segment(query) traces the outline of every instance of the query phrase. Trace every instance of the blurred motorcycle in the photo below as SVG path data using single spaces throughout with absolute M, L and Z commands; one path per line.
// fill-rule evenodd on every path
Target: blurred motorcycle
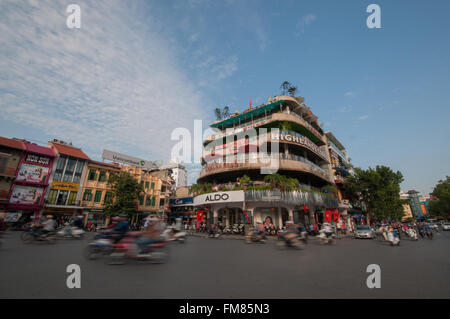
M 77 227 L 69 226 L 65 226 L 58 230 L 56 234 L 60 237 L 65 238 L 70 238 L 81 239 L 85 237 L 86 233 L 83 229 Z
M 39 228 L 35 227 L 31 227 L 25 231 L 21 234 L 21 238 L 23 242 L 27 244 L 31 243 L 35 241 L 42 242 L 51 243 L 55 243 L 57 239 L 56 232 L 44 232 Z
M 303 241 L 301 239 L 300 241 L 300 236 L 296 234 L 291 232 L 279 231 L 278 233 L 278 237 L 277 246 L 280 248 L 287 247 L 285 248 L 303 249 L 305 245 Z

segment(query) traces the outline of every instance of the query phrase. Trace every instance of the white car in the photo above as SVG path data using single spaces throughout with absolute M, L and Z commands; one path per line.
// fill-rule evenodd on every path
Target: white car
M 444 226 L 442 226 L 444 231 L 446 231 L 450 230 L 450 223 L 448 222 L 447 222 L 442 225 Z

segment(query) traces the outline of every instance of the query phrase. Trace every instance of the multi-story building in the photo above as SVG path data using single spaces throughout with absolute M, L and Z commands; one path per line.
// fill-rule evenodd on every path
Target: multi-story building
M 406 193 L 409 195 L 409 198 L 411 210 L 414 216 L 414 218 L 420 218 L 424 216 L 424 214 L 420 201 L 420 197 L 419 192 L 418 192 L 414 190 L 410 190 Z
M 325 134 L 327 138 L 328 148 L 330 156 L 330 161 L 333 173 L 334 178 L 334 182 L 337 192 L 339 203 L 339 213 L 344 216 L 346 216 L 350 209 L 349 199 L 346 195 L 344 191 L 344 186 L 346 178 L 352 173 L 352 168 L 348 156 L 347 152 L 345 148 L 339 140 L 330 132 L 326 132 Z
M 123 166 L 121 170 L 128 172 L 140 183 L 144 190 L 139 199 L 139 202 L 137 206 L 137 211 L 143 215 L 149 214 L 163 217 L 168 210 L 167 207 L 169 203 L 173 181 L 169 174 L 171 173 L 166 170 L 158 171 L 150 171 L 134 166 Z
M 160 168 L 163 170 L 167 170 L 166 169 L 171 171 L 170 175 L 174 181 L 174 187 L 176 188 L 180 187 L 187 186 L 187 171 L 185 166 L 178 163 L 171 163 Z
M 18 212 L 22 215 L 29 215 L 26 219 L 30 219 L 33 215 L 33 219 L 37 219 L 44 205 L 44 199 L 48 189 L 50 176 L 51 177 L 54 160 L 56 156 L 55 152 L 50 148 L 37 145 L 26 141 L 22 141 L 25 147 L 25 151 L 22 156 L 18 167 L 16 177 L 12 185 L 10 199 L 9 197 L 8 211 L 14 211 Z
M 119 173 L 121 169 L 120 165 L 113 163 L 107 163 L 90 160 L 87 165 L 87 173 L 84 179 L 82 193 L 82 200 L 81 205 L 83 206 L 85 215 L 85 224 L 90 220 L 100 223 L 106 223 L 106 217 L 103 211 L 106 203 L 113 201 L 113 195 L 111 186 L 108 182 L 111 175 L 114 174 Z
M 57 158 L 53 167 L 53 173 L 50 182 L 50 190 L 46 199 L 44 211 L 47 213 L 52 213 L 56 215 L 63 215 L 70 216 L 75 214 L 79 215 L 83 215 L 83 208 L 81 205 L 81 200 L 83 185 L 87 171 L 87 166 L 90 159 L 81 149 L 62 141 L 56 139 L 48 143 L 48 146 L 56 152 Z
M 210 135 L 205 139 L 202 160 L 203 168 L 198 179 L 198 184 L 213 185 L 213 191 L 194 197 L 194 206 L 206 212 L 210 221 L 220 221 L 230 224 L 241 222 L 253 223 L 258 220 L 271 223 L 281 228 L 286 220 L 309 224 L 323 221 L 330 213 L 337 214 L 338 200 L 320 191 L 325 185 L 333 185 L 335 181 L 331 167 L 328 140 L 319 123 L 317 118 L 304 103 L 303 97 L 279 96 L 269 100 L 268 104 L 245 110 L 242 114 L 236 113 L 226 119 L 215 122 L 210 126 L 218 130 L 217 134 Z M 297 179 L 300 183 L 291 191 L 269 190 L 265 178 L 270 172 Z M 249 191 L 246 185 L 240 185 L 239 180 L 245 174 L 253 181 Z
M 10 196 L 10 192 L 13 182 L 16 177 L 17 169 L 23 154 L 26 150 L 25 146 L 23 142 L 18 140 L 0 137 L 0 216 L 5 215 L 8 209 L 8 203 Z

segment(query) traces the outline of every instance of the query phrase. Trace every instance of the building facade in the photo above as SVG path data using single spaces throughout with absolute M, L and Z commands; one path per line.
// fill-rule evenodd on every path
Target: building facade
M 21 160 L 22 156 L 25 151 L 25 146 L 23 142 L 18 140 L 0 137 L 0 217 L 6 215 L 8 208 L 9 199 L 11 194 L 10 192 L 17 173 L 17 169 Z
M 21 215 L 32 215 L 34 220 L 38 218 L 44 206 L 44 199 L 48 189 L 50 177 L 52 173 L 53 165 L 56 154 L 52 149 L 23 141 L 25 150 L 18 166 L 16 177 L 11 188 L 11 192 L 8 207 L 8 211 L 13 211 L 17 212 Z M 31 219 L 32 216 L 27 217 Z
M 82 200 L 81 204 L 84 210 L 85 216 L 85 224 L 91 221 L 103 224 L 107 223 L 106 217 L 103 210 L 106 204 L 113 201 L 113 194 L 109 180 L 112 174 L 116 174 L 120 172 L 121 168 L 119 164 L 101 162 L 90 160 L 87 165 L 87 173 L 84 179 L 82 193 Z
M 206 214 L 209 221 L 221 221 L 226 224 L 242 222 L 252 224 L 259 220 L 281 228 L 287 220 L 308 224 L 324 222 L 331 214 L 336 215 L 339 206 L 338 199 L 322 191 L 323 187 L 335 184 L 329 153 L 328 140 L 318 120 L 309 107 L 305 105 L 302 97 L 281 96 L 269 99 L 268 103 L 255 108 L 250 108 L 241 113 L 232 114 L 229 118 L 215 122 L 210 126 L 217 130 L 217 134 L 209 135 L 204 142 L 204 150 L 202 158 L 203 167 L 197 183 L 201 185 L 213 185 L 210 193 L 204 192 L 194 198 L 194 206 Z M 271 173 L 276 173 L 285 177 L 297 179 L 298 183 L 292 191 L 270 189 L 266 177 Z M 242 185 L 239 180 L 245 175 L 251 178 L 251 185 Z
M 82 193 L 85 177 L 87 173 L 87 168 L 90 158 L 79 148 L 60 140 L 54 140 L 48 143 L 48 147 L 54 150 L 57 155 L 57 158 L 53 166 L 53 173 L 50 180 L 50 190 L 46 198 L 45 203 L 44 212 L 53 214 L 57 216 L 62 216 L 83 215 L 83 208 L 81 203 Z

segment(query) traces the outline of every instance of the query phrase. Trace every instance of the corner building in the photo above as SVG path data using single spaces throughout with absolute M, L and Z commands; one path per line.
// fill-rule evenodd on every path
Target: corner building
M 323 192 L 323 187 L 335 184 L 330 158 L 328 140 L 318 120 L 309 107 L 304 105 L 304 97 L 279 96 L 269 99 L 268 103 L 254 108 L 249 108 L 242 113 L 237 112 L 226 119 L 212 123 L 211 127 L 218 129 L 218 133 L 207 137 L 205 141 L 202 162 L 203 167 L 197 184 L 206 185 L 203 192 L 194 198 L 194 206 L 205 212 L 209 222 L 220 221 L 228 225 L 241 222 L 252 224 L 259 220 L 281 228 L 287 220 L 303 223 L 307 225 L 322 222 L 324 213 L 337 210 L 339 206 L 338 199 Z M 268 175 L 267 168 L 273 172 L 300 181 L 290 192 L 279 187 L 271 187 L 264 177 Z M 244 175 L 249 176 L 252 181 L 251 185 L 240 185 L 240 178 Z

